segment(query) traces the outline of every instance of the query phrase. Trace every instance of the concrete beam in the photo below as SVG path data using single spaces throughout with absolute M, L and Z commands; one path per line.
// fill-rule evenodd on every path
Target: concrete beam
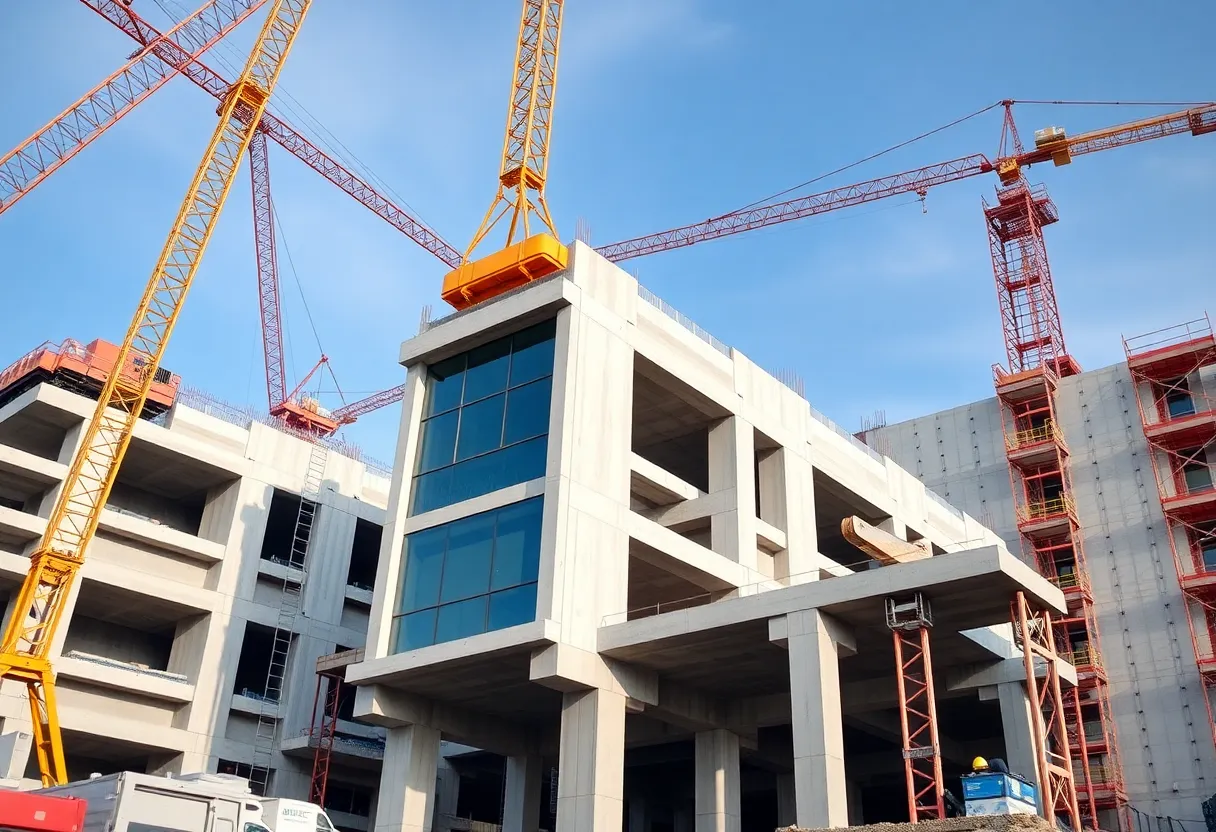
M 651 502 L 661 506 L 665 506 L 687 501 L 694 501 L 703 494 L 699 489 L 637 454 L 631 452 L 630 458 L 632 490 Z
M 641 705 L 656 705 L 659 701 L 657 673 L 622 662 L 610 660 L 572 645 L 559 643 L 533 651 L 530 662 L 529 677 L 531 681 L 564 693 L 594 689 L 602 689 L 614 691 Z
M 390 728 L 398 728 L 415 725 L 437 730 L 447 739 L 508 756 L 524 756 L 539 753 L 540 741 L 531 732 L 500 717 L 482 714 L 380 685 L 366 685 L 357 688 L 353 716 L 365 722 Z

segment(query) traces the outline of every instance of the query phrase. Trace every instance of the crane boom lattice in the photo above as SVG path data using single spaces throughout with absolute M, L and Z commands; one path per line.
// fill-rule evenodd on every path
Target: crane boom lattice
M 186 296 L 238 168 L 311 0 L 276 0 L 240 78 L 226 96 L 219 121 L 185 199 L 100 396 L 94 416 L 88 424 L 42 538 L 32 554 L 30 566 L 0 648 L 0 677 L 21 682 L 27 686 L 33 723 L 34 744 L 44 786 L 65 782 L 67 775 L 59 727 L 49 652 L 69 594 L 115 479 Z
M 442 298 L 456 309 L 462 309 L 566 268 L 569 251 L 559 242 L 545 196 L 563 6 L 563 0 L 524 0 L 497 192 L 464 255 L 464 264 L 444 277 Z M 505 248 L 473 262 L 472 254 L 506 215 L 510 215 Z M 533 217 L 544 227 L 532 235 Z
M 131 28 L 122 27 L 145 45 L 123 65 L 23 143 L 0 159 L 0 214 L 8 209 L 180 71 L 191 61 L 204 53 L 267 1 L 263 0 L 210 0 L 192 15 L 163 34 L 144 31 L 126 19 Z M 85 0 L 93 7 L 97 0 Z

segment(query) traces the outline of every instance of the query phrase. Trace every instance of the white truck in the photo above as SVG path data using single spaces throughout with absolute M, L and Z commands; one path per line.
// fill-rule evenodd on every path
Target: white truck
M 80 832 L 336 832 L 324 810 L 308 802 L 278 798 L 261 798 L 251 793 L 247 779 L 234 776 L 204 773 L 175 776 L 160 776 L 131 772 L 123 772 L 38 790 L 42 794 L 81 798 L 87 802 L 84 826 Z

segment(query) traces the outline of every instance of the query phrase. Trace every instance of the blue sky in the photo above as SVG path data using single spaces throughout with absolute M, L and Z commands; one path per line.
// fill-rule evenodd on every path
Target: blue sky
M 946 123 L 999 99 L 1192 101 L 1216 99 L 1216 75 L 1207 34 L 1216 24 L 1216 5 L 1202 0 L 1104 3 L 1100 14 L 1081 4 L 1030 2 L 1012 16 L 959 0 L 914 5 L 881 0 L 829 4 L 792 0 L 747 5 L 727 0 L 569 0 L 565 21 L 548 196 L 563 237 L 572 239 L 577 218 L 587 221 L 598 245 L 723 213 Z M 878 408 L 895 421 L 991 395 L 990 365 L 1004 356 L 980 200 L 994 190 L 992 179 L 975 179 L 930 191 L 925 213 L 915 199 L 903 198 L 633 261 L 627 267 L 658 295 L 763 366 L 798 371 L 815 405 L 851 430 Z M 493 194 L 518 16 L 518 1 L 317 0 L 284 73 L 275 107 L 307 136 L 325 129 L 456 247 L 463 249 Z M 215 123 L 215 102 L 185 79 L 175 79 L 0 218 L 0 281 L 9 311 L 0 333 L 0 365 L 45 339 L 121 338 Z M 1047 183 L 1063 216 L 1046 237 L 1069 349 L 1089 369 L 1121 360 L 1120 338 L 1216 311 L 1216 138 L 1182 136 L 1081 158 L 1068 168 L 1036 167 L 1030 178 Z M 414 332 L 424 303 L 444 312 L 438 293 L 443 265 L 274 144 L 271 177 L 287 250 L 279 250 L 292 379 L 308 370 L 318 355 L 297 282 L 348 399 L 399 383 L 396 347 Z M 247 171 L 242 169 L 169 349 L 166 364 L 193 385 L 235 402 L 265 406 Z M 20 142 L 125 60 L 134 43 L 76 0 L 6 0 L 0 17 L 0 149 Z M 976 152 L 995 154 L 1001 123 L 994 112 L 816 185 L 841 185 Z M 1079 132 L 1163 111 L 1144 107 L 1025 107 L 1017 110 L 1023 135 L 1051 123 Z M 391 459 L 398 409 L 367 416 L 345 433 L 375 456 Z M 237 66 L 253 40 L 260 13 L 207 61 Z M 195 0 L 136 0 L 136 7 L 157 25 Z M 323 400 L 339 403 L 328 384 Z

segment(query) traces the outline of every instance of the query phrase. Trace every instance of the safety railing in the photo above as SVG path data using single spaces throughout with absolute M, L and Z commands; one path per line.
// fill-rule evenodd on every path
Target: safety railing
M 1057 497 L 1044 500 L 1031 501 L 1017 506 L 1017 515 L 1020 522 L 1026 522 L 1037 521 L 1061 515 L 1075 515 L 1076 510 L 1075 501 L 1071 495 L 1062 495 Z
M 868 558 L 844 564 L 835 563 L 780 578 L 767 578 L 740 586 L 732 590 L 707 592 L 635 608 L 603 616 L 599 625 L 605 627 L 666 613 L 683 611 L 731 599 L 753 596 L 764 592 L 784 589 L 818 580 L 830 580 L 870 569 L 874 561 Z M 948 545 L 956 552 L 991 544 L 990 539 L 981 537 L 948 541 Z M 838 575 L 829 570 L 839 570 Z
M 43 354 L 48 353 L 59 355 L 70 355 L 80 360 L 87 360 L 87 351 L 83 345 L 73 339 L 66 339 L 60 343 L 46 341 L 27 353 L 0 372 L 0 389 L 6 388 L 16 380 L 32 370 L 39 362 Z
M 877 461 L 885 464 L 885 457 L 876 450 L 867 445 L 814 407 L 810 405 L 810 415 L 818 422 L 831 430 L 855 447 Z
M 1083 646 L 1070 651 L 1067 655 L 1071 664 L 1079 670 L 1088 668 L 1099 669 L 1103 668 L 1101 656 L 1098 651 L 1089 646 Z
M 358 445 L 334 438 L 321 438 L 306 431 L 296 429 L 271 416 L 258 413 L 251 408 L 235 405 L 196 388 L 183 387 L 178 390 L 176 401 L 192 409 L 247 430 L 252 423 L 258 423 L 308 442 L 318 442 L 336 453 L 364 464 L 369 471 L 391 479 L 392 466 L 365 454 Z
M 1049 421 L 1040 426 L 1024 430 L 1008 433 L 1005 436 L 1007 451 L 1014 451 L 1034 445 L 1055 441 L 1061 436 L 1053 422 Z
M 726 357 L 731 357 L 731 348 L 649 290 L 639 284 L 638 289 L 639 297 L 647 303 L 678 323 L 697 337 L 704 341 Z
M 1125 351 L 1129 358 L 1198 340 L 1212 337 L 1213 332 L 1209 316 L 1205 314 L 1203 317 L 1129 338 L 1124 338 Z

